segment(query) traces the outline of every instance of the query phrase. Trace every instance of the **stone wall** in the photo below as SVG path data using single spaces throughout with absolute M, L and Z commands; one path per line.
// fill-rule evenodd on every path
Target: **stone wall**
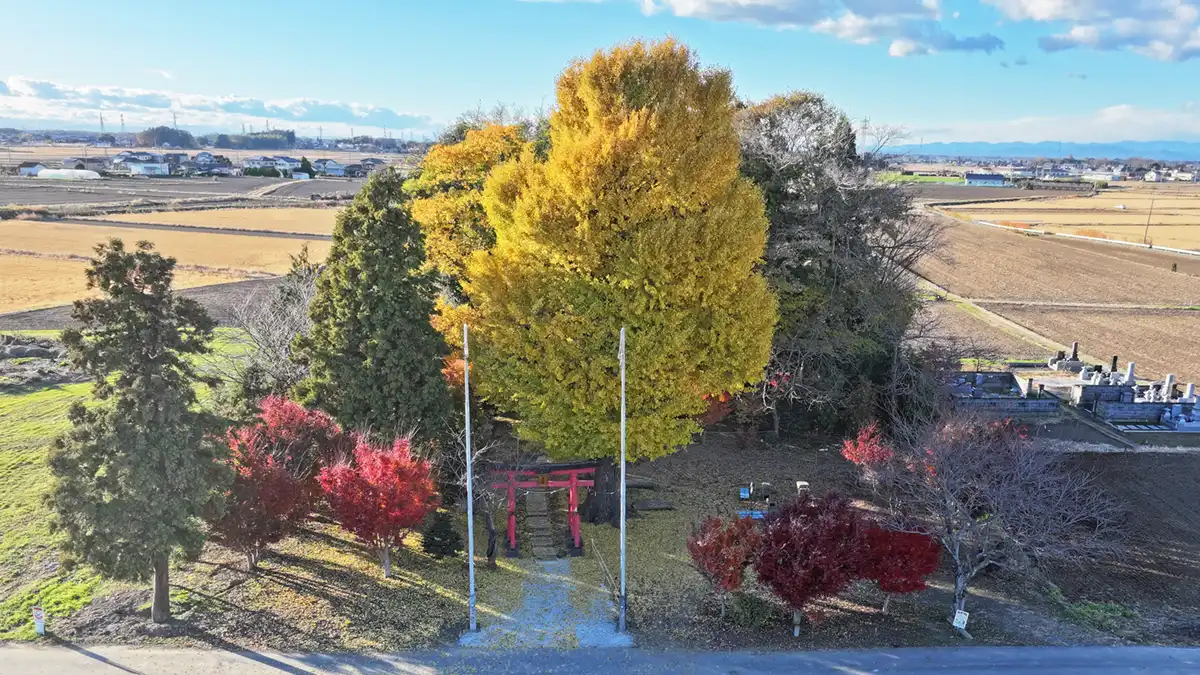
M 1170 408 L 1172 404 L 1157 402 L 1123 403 L 1114 402 L 1099 402 L 1097 406 L 1097 415 L 1106 420 L 1112 421 L 1147 422 L 1158 422 L 1164 412 Z M 1193 408 L 1193 404 L 1183 404 L 1183 412 L 1188 413 Z
M 1134 387 L 1125 385 L 1108 385 L 1076 384 L 1072 387 L 1072 403 L 1078 406 L 1099 401 L 1104 402 L 1120 402 L 1124 400 L 1132 401 L 1134 394 Z
M 1041 398 L 957 398 L 954 403 L 960 410 L 985 413 L 1010 414 L 1049 414 L 1056 413 L 1059 409 L 1060 403 L 1059 399 L 1047 393 Z

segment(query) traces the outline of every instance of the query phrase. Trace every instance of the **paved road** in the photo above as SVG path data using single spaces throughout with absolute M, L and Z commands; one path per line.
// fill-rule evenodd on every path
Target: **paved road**
M 882 674 L 993 675 L 1104 675 L 1130 674 L 1177 675 L 1200 673 L 1200 649 L 1157 648 L 1153 647 L 1011 648 L 964 647 L 960 648 L 778 653 L 663 652 L 631 649 L 502 651 L 461 649 L 390 655 L 341 655 L 257 653 L 116 647 L 82 647 L 67 645 L 56 647 L 0 646 L 0 671 L 7 675 L 130 674 L 140 675 L 345 673 L 352 674 L 397 673 L 431 675 L 438 673 L 597 673 L 614 675 L 636 673 L 682 675 L 686 673 L 753 675 L 771 673 L 850 675 Z

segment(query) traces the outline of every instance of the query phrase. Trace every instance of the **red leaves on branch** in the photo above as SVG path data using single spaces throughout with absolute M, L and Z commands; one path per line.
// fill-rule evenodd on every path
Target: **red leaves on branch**
M 927 586 L 926 579 L 937 570 L 940 559 L 940 544 L 932 537 L 923 533 L 899 532 L 873 527 L 866 532 L 865 543 L 865 558 L 863 566 L 863 577 L 877 582 L 881 590 L 888 593 L 903 594 L 924 590 Z
M 714 587 L 727 593 L 733 592 L 741 586 L 745 569 L 755 558 L 762 538 L 754 520 L 737 518 L 727 522 L 715 517 L 710 517 L 688 538 L 687 547 L 695 565 Z
M 321 411 L 308 409 L 296 402 L 277 396 L 268 396 L 261 401 L 258 423 L 230 431 L 230 442 L 261 447 L 297 477 L 308 480 L 314 477 L 321 464 L 328 464 L 348 456 L 355 443 L 353 435 L 344 433 L 332 417 Z
M 705 427 L 713 425 L 723 420 L 734 412 L 733 396 L 727 392 L 717 395 L 706 395 L 703 397 L 708 407 L 697 419 L 700 424 Z
M 816 500 L 806 493 L 768 515 L 763 525 L 762 540 L 755 567 L 759 579 L 793 610 L 804 611 L 805 606 L 816 598 L 836 595 L 861 576 L 866 525 L 862 516 L 845 497 L 832 493 Z
M 848 439 L 843 442 L 842 454 L 848 460 L 861 467 L 871 467 L 878 466 L 891 460 L 894 456 L 893 450 L 886 445 L 877 424 L 873 422 L 861 428 L 854 439 Z
M 273 453 L 273 449 L 261 435 L 253 432 L 254 426 L 228 431 L 227 438 L 231 453 L 228 461 L 234 472 L 234 480 L 227 495 L 225 512 L 212 525 L 216 539 L 226 546 L 246 555 L 249 567 L 256 567 L 263 548 L 267 545 L 278 541 L 291 532 L 307 514 L 309 509 L 309 494 L 304 480 L 292 474 Z
M 396 439 L 391 446 L 375 445 L 359 436 L 354 452 L 354 463 L 344 462 L 321 469 L 318 480 L 340 525 L 379 552 L 383 561 L 386 576 L 390 575 L 390 549 L 401 545 L 409 532 L 420 525 L 427 515 L 437 507 L 439 500 L 436 493 L 429 462 L 411 456 L 409 439 Z

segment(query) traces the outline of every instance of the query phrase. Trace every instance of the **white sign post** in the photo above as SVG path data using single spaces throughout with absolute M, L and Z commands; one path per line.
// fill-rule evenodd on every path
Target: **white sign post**
M 621 386 L 620 447 L 620 587 L 618 633 L 624 633 L 626 628 L 627 593 L 626 582 L 626 392 L 626 368 L 625 329 L 623 326 L 620 330 L 619 349 L 620 378 Z
M 35 631 L 37 635 L 45 635 L 45 617 L 43 608 L 39 606 L 34 606 L 32 609 L 32 616 L 34 623 Z
M 477 629 L 476 593 L 474 555 L 473 486 L 470 409 L 471 403 L 469 389 L 469 367 L 468 326 L 464 322 L 463 329 L 464 393 L 465 429 L 467 520 L 468 524 L 468 541 L 467 550 L 469 577 L 469 628 L 473 633 Z
M 956 612 L 952 624 L 957 630 L 965 630 L 969 619 L 969 613 L 962 610 L 956 610 Z

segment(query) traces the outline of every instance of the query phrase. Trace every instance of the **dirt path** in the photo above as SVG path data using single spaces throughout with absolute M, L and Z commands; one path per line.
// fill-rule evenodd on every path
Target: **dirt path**
M 181 231 L 208 234 L 275 238 L 332 241 L 332 235 L 290 232 L 271 230 L 228 228 L 175 224 L 149 223 L 125 221 L 76 219 L 63 219 L 55 222 L 70 224 L 92 226 L 167 231 Z
M 633 645 L 630 636 L 616 633 L 614 607 L 607 593 L 602 590 L 586 587 L 572 580 L 568 560 L 537 560 L 524 583 L 522 602 L 519 608 L 501 621 L 484 627 L 479 632 L 463 634 L 459 646 L 501 649 L 520 649 L 537 648 L 570 649 L 582 647 L 627 647 Z
M 1012 299 L 990 299 L 960 298 L 962 302 L 977 306 L 984 305 L 1029 306 L 1051 307 L 1057 309 L 1089 309 L 1112 310 L 1185 310 L 1198 311 L 1200 307 L 1192 305 L 1176 305 L 1121 303 L 1100 303 Z

